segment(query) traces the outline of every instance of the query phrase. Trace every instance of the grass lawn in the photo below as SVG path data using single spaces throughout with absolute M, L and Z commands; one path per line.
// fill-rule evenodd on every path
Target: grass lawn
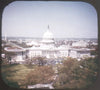
M 4 81 L 8 86 L 20 88 L 25 88 L 25 83 L 24 85 L 26 76 L 32 69 L 33 71 L 35 66 L 31 65 L 15 64 L 17 65 L 2 65 L 1 70 L 2 77 Z

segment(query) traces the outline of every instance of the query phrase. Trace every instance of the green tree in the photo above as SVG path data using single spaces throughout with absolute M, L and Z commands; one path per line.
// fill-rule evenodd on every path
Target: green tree
M 84 88 L 89 86 L 93 84 L 93 83 L 96 79 L 97 72 L 98 68 L 95 59 L 91 58 L 87 58 L 83 60 L 79 61 L 75 60 L 77 59 L 70 58 L 66 58 L 63 62 L 63 63 L 60 67 L 59 65 L 58 72 L 58 76 L 54 84 L 55 88 Z
M 29 64 L 33 64 L 34 63 L 36 65 L 40 66 L 44 66 L 47 62 L 46 58 L 44 57 L 36 56 L 38 57 L 34 57 L 32 58 L 27 60 L 28 65 Z
M 2 65 L 6 65 L 10 63 L 9 62 L 5 57 L 3 60 L 2 58 Z
M 82 66 L 86 76 L 87 76 L 87 80 L 91 81 L 92 83 L 95 79 L 96 80 L 97 73 L 98 71 L 98 62 L 97 64 L 98 60 L 96 56 L 95 58 L 87 58 L 80 61 L 80 65 Z
M 39 84 L 51 83 L 53 80 L 54 72 L 51 66 L 39 66 L 41 67 L 37 67 L 32 71 L 30 71 L 26 78 L 26 85 L 30 85 Z

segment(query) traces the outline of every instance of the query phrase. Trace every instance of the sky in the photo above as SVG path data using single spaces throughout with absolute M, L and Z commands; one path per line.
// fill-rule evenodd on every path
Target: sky
M 98 38 L 98 22 L 97 13 L 94 7 L 90 4 L 85 2 L 77 1 L 14 1 L 6 6 L 3 11 L 2 16 L 2 36 L 18 37 L 37 37 L 41 38 L 43 36 L 44 32 L 46 32 L 48 28 L 48 24 L 50 29 L 50 30 L 53 34 L 55 39 L 56 38 Z

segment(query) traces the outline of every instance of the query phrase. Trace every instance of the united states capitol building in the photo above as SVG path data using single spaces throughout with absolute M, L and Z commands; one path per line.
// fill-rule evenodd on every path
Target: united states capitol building
M 16 45 L 13 47 L 5 47 L 4 50 L 9 53 L 15 53 L 15 55 L 10 55 L 10 58 L 13 60 L 18 61 L 25 61 L 26 56 L 31 59 L 31 58 L 41 56 L 41 57 L 45 57 L 49 59 L 50 58 L 57 59 L 55 58 L 67 57 L 78 58 L 76 59 L 80 60 L 80 58 L 89 57 L 94 57 L 94 55 L 91 55 L 90 51 L 95 49 L 91 48 L 93 49 L 88 48 L 89 44 L 89 43 L 83 40 L 79 40 L 70 44 L 62 45 L 64 44 L 57 46 L 53 33 L 50 31 L 49 27 L 46 32 L 43 35 L 42 39 L 39 41 L 34 41 L 28 42 L 30 41 L 25 42 L 27 46 L 31 46 L 32 47 L 24 48 L 19 46 L 15 44 Z M 9 41 L 10 45 L 11 43 L 11 41 Z M 93 41 L 93 43 L 97 45 L 97 43 L 94 43 Z M 11 44 L 13 45 L 14 45 L 14 43 Z M 9 55 L 7 56 L 8 58 L 9 56 Z
M 85 49 L 84 47 L 88 46 L 87 45 L 87 43 L 85 43 L 82 41 L 81 41 L 77 43 L 73 43 L 73 46 L 79 46 L 83 47 L 83 48 L 79 49 L 72 48 L 68 45 L 62 45 L 58 47 L 55 46 L 55 43 L 53 35 L 49 30 L 48 30 L 44 33 L 43 38 L 40 42 L 40 43 L 37 44 L 37 45 L 27 49 L 29 51 L 28 55 L 29 57 L 40 56 L 47 56 L 45 57 L 50 58 L 65 57 L 69 57 L 67 56 L 75 58 L 81 57 L 86 55 L 89 56 L 90 56 L 90 50 L 86 48 Z

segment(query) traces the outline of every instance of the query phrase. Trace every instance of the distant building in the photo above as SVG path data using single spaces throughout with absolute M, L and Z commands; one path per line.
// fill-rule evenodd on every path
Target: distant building
M 7 59 L 13 63 L 13 62 L 16 63 L 14 62 L 19 63 L 24 62 L 26 56 L 25 53 L 25 49 L 16 47 L 7 47 L 5 48 L 6 54 L 6 58 L 9 58 Z
M 35 88 L 40 89 L 40 88 L 43 89 L 53 89 L 55 88 L 51 85 L 53 84 L 38 84 L 34 85 L 28 85 L 28 89 L 37 89 Z
M 91 57 L 90 50 L 88 49 L 74 49 L 70 51 L 70 57 L 76 58 L 80 59 L 78 58 Z
M 87 47 L 89 44 L 86 42 L 82 40 L 72 43 L 72 46 L 75 47 Z

